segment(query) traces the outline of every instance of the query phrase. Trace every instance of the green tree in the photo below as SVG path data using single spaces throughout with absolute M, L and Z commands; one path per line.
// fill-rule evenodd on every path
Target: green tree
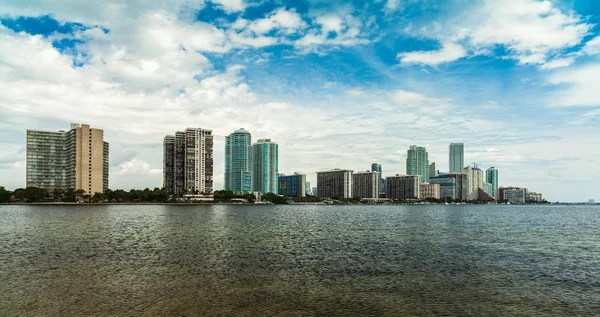
M 5 187 L 0 186 L 0 203 L 2 203 L 10 201 L 11 197 L 11 193 L 4 188 Z
M 268 201 L 274 204 L 288 204 L 288 202 L 286 198 L 275 194 L 273 193 L 268 193 L 262 196 L 262 198 L 263 200 Z

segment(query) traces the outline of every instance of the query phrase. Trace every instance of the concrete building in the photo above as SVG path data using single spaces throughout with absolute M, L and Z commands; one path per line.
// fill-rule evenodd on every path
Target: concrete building
M 319 194 L 318 187 L 312 187 L 311 191 L 313 196 L 319 196 Z
M 499 186 L 498 177 L 498 171 L 495 167 L 491 167 L 486 170 L 486 182 L 491 184 L 491 186 L 492 186 L 490 195 L 496 199 L 498 198 L 498 190 Z
M 248 193 L 252 192 L 252 151 L 251 134 L 246 130 L 242 128 L 237 130 L 225 138 L 225 164 L 224 187 L 226 190 L 230 190 L 236 193 Z
M 380 191 L 379 186 L 380 185 L 379 181 L 381 178 L 379 172 L 371 172 L 367 171 L 365 172 L 358 172 L 353 174 L 353 189 L 352 191 L 353 197 L 374 199 L 378 199 Z
M 519 187 L 499 187 L 499 200 L 503 201 L 507 201 L 513 204 L 521 204 L 526 202 L 527 194 L 527 189 Z
M 197 128 L 188 128 L 184 131 L 180 131 L 173 135 L 166 135 L 163 142 L 163 187 L 171 194 L 213 193 L 213 175 L 214 171 L 213 150 L 213 139 L 212 130 Z
M 372 163 L 371 168 L 371 172 L 378 172 L 379 174 L 379 192 L 380 194 L 384 194 L 385 192 L 385 182 L 383 178 L 382 169 L 382 165 L 377 163 Z
M 456 178 L 450 176 L 446 174 L 447 175 L 439 175 L 433 178 L 430 178 L 429 181 L 430 184 L 436 184 L 440 186 L 440 199 L 444 199 L 448 198 L 453 200 L 456 199 Z
M 429 177 L 429 169 L 428 154 L 425 147 L 420 147 L 412 144 L 407 152 L 406 166 L 406 170 L 408 175 L 419 175 L 420 182 L 426 182 Z
M 542 193 L 532 192 L 527 192 L 526 201 L 527 202 L 542 202 L 543 200 L 543 198 Z
M 464 161 L 464 143 L 451 143 L 449 147 L 449 173 L 462 173 L 465 166 Z
M 429 198 L 434 199 L 440 199 L 441 189 L 441 188 L 440 184 L 422 183 L 420 185 L 420 200 L 425 200 Z
M 433 163 L 429 164 L 429 173 L 428 178 L 433 178 L 437 176 L 436 164 L 435 162 L 431 162 Z
M 259 139 L 252 147 L 252 191 L 264 194 L 271 193 L 278 194 L 278 144 L 270 140 L 272 139 Z
M 396 175 L 386 177 L 386 198 L 393 200 L 418 200 L 420 197 L 420 175 Z
M 471 167 L 469 166 L 464 168 L 464 172 L 467 176 L 468 185 L 467 200 L 478 200 L 478 193 L 479 189 L 485 190 L 485 179 L 484 172 L 480 169 L 476 167 Z
M 27 130 L 26 187 L 37 187 L 50 190 L 55 189 L 67 190 L 71 189 L 75 190 L 82 189 L 87 194 L 92 195 L 96 193 L 102 193 L 108 189 L 109 167 L 109 144 L 104 141 L 103 130 L 91 128 L 86 124 L 78 124 L 72 123 L 69 132 L 61 131 L 56 132 L 35 130 Z
M 353 185 L 353 171 L 351 170 L 334 169 L 329 171 L 317 172 L 317 195 L 322 198 L 330 198 L 334 199 L 349 198 L 353 197 L 352 189 Z
M 288 175 L 280 174 L 278 178 L 278 195 L 301 197 L 306 197 L 307 192 L 310 188 L 310 183 L 306 183 L 306 174 L 295 173 L 292 175 Z

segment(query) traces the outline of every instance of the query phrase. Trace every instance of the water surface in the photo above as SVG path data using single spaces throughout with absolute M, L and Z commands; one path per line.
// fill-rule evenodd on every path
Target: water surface
M 587 206 L 316 206 L 136 205 L 132 206 L 0 206 L 0 316 L 392 316 L 598 316 L 600 312 L 600 208 Z

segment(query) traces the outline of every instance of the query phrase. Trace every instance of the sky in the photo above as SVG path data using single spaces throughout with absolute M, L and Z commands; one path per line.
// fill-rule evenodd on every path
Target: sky
M 406 152 L 411 144 L 425 146 L 439 170 L 448 171 L 448 145 L 456 141 L 465 143 L 465 164 L 478 163 L 482 169 L 498 167 L 500 186 L 521 186 L 541 193 L 550 201 L 585 201 L 600 198 L 597 182 L 600 177 L 600 6 L 596 0 L 539 1 L 535 0 L 448 0 L 308 1 L 188 0 L 158 1 L 4 0 L 0 2 L 0 184 L 12 189 L 25 186 L 26 129 L 67 130 L 70 122 L 85 123 L 104 130 L 105 140 L 110 143 L 110 188 L 162 187 L 162 143 L 164 136 L 193 126 L 212 130 L 215 137 L 215 190 L 223 187 L 225 136 L 241 127 L 251 132 L 253 139 L 270 138 L 279 144 L 279 173 L 303 172 L 316 187 L 316 171 L 338 168 L 369 170 L 372 162 L 382 163 L 384 176 L 405 173 Z

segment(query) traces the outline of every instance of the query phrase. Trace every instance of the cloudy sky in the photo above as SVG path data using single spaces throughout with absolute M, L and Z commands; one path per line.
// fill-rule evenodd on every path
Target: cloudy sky
M 372 162 L 382 163 L 385 176 L 405 172 L 406 149 L 413 144 L 425 146 L 441 171 L 448 169 L 448 143 L 465 142 L 466 162 L 479 162 L 483 168 L 495 166 L 500 170 L 500 185 L 524 186 L 544 193 L 549 200 L 580 201 L 600 197 L 597 183 L 600 176 L 600 6 L 596 0 L 539 1 L 535 0 L 427 0 L 323 1 L 174 0 L 162 5 L 158 1 L 4 0 L 0 2 L 0 184 L 12 189 L 25 186 L 25 129 L 67 130 L 70 122 L 88 123 L 105 131 L 105 140 L 111 143 L 111 188 L 136 188 L 162 186 L 162 137 L 191 126 L 212 129 L 215 135 L 216 189 L 223 188 L 224 136 L 241 126 L 251 132 L 254 139 L 269 137 L 280 144 L 280 173 L 305 172 L 314 184 L 316 171 L 335 167 L 367 170 Z

